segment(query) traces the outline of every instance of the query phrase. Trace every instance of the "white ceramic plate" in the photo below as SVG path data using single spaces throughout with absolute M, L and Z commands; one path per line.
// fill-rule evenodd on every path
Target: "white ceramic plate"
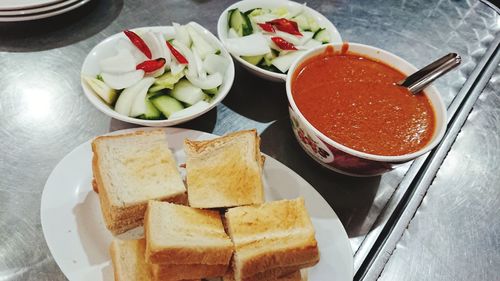
M 97 194 L 93 192 L 91 185 L 92 176 L 91 165 L 92 154 L 90 140 L 78 147 L 61 160 L 49 177 L 44 188 L 41 201 L 41 221 L 43 232 L 49 248 L 55 260 L 68 279 L 72 281 L 113 281 L 113 276 L 108 249 L 113 237 L 107 230 L 103 222 Z M 306 206 L 314 224 L 321 256 L 320 262 L 309 271 L 309 281 L 322 281 L 326 280 L 351 281 L 353 276 L 353 254 L 345 231 L 336 214 L 316 190 L 298 175 L 284 165 L 270 157 L 266 157 L 264 169 L 265 191 L 267 201 L 283 199 L 291 199 L 301 196 L 305 198 Z M 197 140 L 214 138 L 214 135 L 197 131 L 174 128 L 167 128 L 169 144 L 178 163 L 185 163 L 185 157 L 182 147 L 185 138 Z M 135 129 L 112 133 L 122 133 Z
M 65 0 L 1 0 L 0 3 L 0 10 L 17 10 L 26 9 L 44 6 L 50 5 L 58 2 L 62 2 Z
M 87 98 L 98 109 L 105 114 L 111 117 L 125 122 L 137 124 L 145 126 L 172 126 L 195 118 L 209 111 L 225 98 L 232 86 L 235 74 L 234 65 L 231 55 L 227 52 L 218 38 L 205 28 L 200 25 L 195 23 L 199 31 L 202 31 L 205 39 L 221 50 L 221 55 L 229 60 L 229 65 L 224 77 L 222 85 L 219 87 L 219 91 L 214 99 L 210 103 L 209 107 L 189 115 L 171 119 L 161 120 L 147 120 L 136 118 L 126 116 L 117 112 L 101 100 L 81 78 L 81 85 Z M 127 38 L 122 32 L 111 36 L 106 39 L 93 48 L 87 56 L 82 66 L 81 75 L 95 76 L 100 73 L 99 63 L 98 62 L 104 58 L 111 56 L 115 53 L 115 44 L 119 38 Z M 165 34 L 174 34 L 174 28 L 171 26 L 158 26 L 154 27 L 144 27 L 132 29 L 135 31 L 143 29 L 149 29 L 156 32 L 161 32 Z
M 245 11 L 255 8 L 271 8 L 286 7 L 290 9 L 301 7 L 303 4 L 287 0 L 275 0 L 271 1 L 267 0 L 245 0 L 234 3 L 223 11 L 218 20 L 217 29 L 218 36 L 224 45 L 226 44 L 228 29 L 228 11 L 232 9 L 238 8 Z M 329 32 L 330 36 L 330 43 L 343 43 L 340 34 L 331 21 L 320 13 L 306 6 L 305 5 L 304 11 L 314 18 L 318 24 Z M 237 55 L 233 55 L 234 58 L 252 73 L 258 76 L 271 81 L 282 82 L 286 82 L 286 74 L 283 74 L 265 70 L 246 61 Z
M 39 13 L 46 13 L 72 5 L 77 2 L 82 1 L 80 0 L 68 0 L 64 1 L 45 6 L 34 8 L 15 10 L 4 11 L 0 10 L 0 17 L 7 16 L 18 16 L 16 17 L 32 15 Z
M 21 16 L 0 16 L 0 22 L 17 22 L 34 20 L 46 18 L 62 14 L 73 10 L 80 7 L 85 4 L 91 1 L 92 0 L 82 0 L 80 1 L 75 3 L 69 6 L 65 6 L 59 9 L 52 10 L 46 11 L 48 12 Z

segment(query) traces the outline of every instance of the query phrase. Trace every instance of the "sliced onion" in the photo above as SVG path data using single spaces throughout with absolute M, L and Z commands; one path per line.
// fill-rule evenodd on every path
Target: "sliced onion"
M 227 39 L 226 44 L 227 49 L 232 53 L 239 56 L 250 56 L 263 55 L 268 53 L 271 51 L 267 40 L 265 36 L 260 33 L 254 33 L 254 34 L 242 37 L 236 38 Z
M 216 73 L 209 75 L 204 79 L 198 78 L 200 77 L 194 77 L 186 74 L 186 78 L 195 86 L 205 90 L 212 89 L 216 88 L 222 84 L 223 78 L 221 74 L 219 73 Z
M 197 71 L 198 67 L 197 68 L 196 60 L 193 54 L 189 48 L 185 45 L 179 41 L 175 40 L 171 43 L 188 61 L 188 73 L 190 76 L 197 77 L 198 75 Z

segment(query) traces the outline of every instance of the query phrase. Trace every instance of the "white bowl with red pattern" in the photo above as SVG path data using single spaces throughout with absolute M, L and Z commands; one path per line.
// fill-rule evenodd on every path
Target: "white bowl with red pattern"
M 290 68 L 286 82 L 286 88 L 289 105 L 289 111 L 293 131 L 299 143 L 306 153 L 323 166 L 334 171 L 353 176 L 373 176 L 382 174 L 393 169 L 398 165 L 412 160 L 430 151 L 440 142 L 446 130 L 447 118 L 446 108 L 436 87 L 432 86 L 427 87 L 424 92 L 433 107 L 435 115 L 435 128 L 431 140 L 423 147 L 416 152 L 394 156 L 384 156 L 367 153 L 355 150 L 333 140 L 314 127 L 301 113 L 294 100 L 291 89 L 293 74 L 300 69 L 301 63 L 310 58 L 325 52 L 327 46 L 332 46 L 335 52 L 340 52 L 343 44 L 328 44 L 305 52 Z M 407 61 L 387 51 L 371 46 L 353 43 L 348 43 L 348 51 L 357 54 L 371 58 L 391 66 L 407 76 L 419 70 Z

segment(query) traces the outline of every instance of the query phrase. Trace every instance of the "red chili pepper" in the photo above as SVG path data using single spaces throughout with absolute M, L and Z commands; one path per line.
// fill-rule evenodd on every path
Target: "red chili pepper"
M 272 24 L 268 23 L 259 23 L 257 24 L 261 27 L 260 28 L 267 32 L 273 32 L 271 33 L 275 32 L 275 30 Z
M 298 25 L 295 21 L 292 21 L 284 18 L 281 18 L 266 22 L 267 24 L 271 24 L 277 28 L 279 30 L 293 35 L 302 36 L 302 35 L 299 30 Z
M 165 65 L 166 61 L 164 58 L 158 58 L 160 59 L 152 60 L 148 60 L 141 63 L 136 66 L 136 70 L 143 70 L 147 73 L 153 72 L 159 69 Z
M 280 49 L 285 50 L 297 50 L 297 48 L 291 43 L 287 41 L 280 37 L 271 37 L 272 40 Z
M 172 54 L 180 64 L 188 64 L 188 62 L 186 58 L 169 43 L 171 42 L 166 41 L 166 43 L 168 47 Z
M 151 52 L 149 48 L 142 38 L 140 38 L 137 34 L 132 31 L 128 30 L 125 30 L 124 32 L 125 34 L 134 45 L 149 59 L 153 58 Z

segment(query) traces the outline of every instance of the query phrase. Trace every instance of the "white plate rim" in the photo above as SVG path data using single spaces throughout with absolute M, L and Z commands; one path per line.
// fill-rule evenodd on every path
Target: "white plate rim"
M 19 10 L 28 9 L 45 6 L 52 5 L 59 2 L 68 1 L 66 0 L 44 0 L 42 1 L 38 0 L 36 1 L 32 1 L 32 3 L 30 4 L 20 4 L 18 3 L 14 4 L 10 4 L 0 3 L 0 11 L 13 10 Z
M 311 214 L 310 208 L 319 208 L 319 204 L 323 206 L 324 210 L 329 212 L 328 223 L 333 223 L 330 231 L 335 230 L 335 237 L 331 237 L 334 246 L 341 256 L 335 265 L 342 267 L 342 278 L 336 280 L 343 281 L 352 280 L 354 267 L 353 260 L 353 252 L 346 232 L 337 215 L 324 198 L 308 183 L 301 177 L 292 170 L 280 162 L 266 155 L 266 161 L 264 173 L 267 174 L 266 167 L 271 166 L 276 166 L 302 182 L 297 184 L 305 184 L 308 190 L 300 190 L 307 195 L 301 194 L 301 196 L 308 197 L 312 196 L 315 201 L 313 206 L 310 200 L 306 200 L 306 204 L 310 214 Z M 61 256 L 61 251 L 58 245 L 61 241 L 54 238 L 49 230 L 49 221 L 54 220 L 48 213 L 51 206 L 46 206 L 50 200 L 51 193 L 55 187 L 52 182 L 58 177 L 62 176 L 58 174 L 68 162 L 78 160 L 74 158 L 81 152 L 91 159 L 91 152 L 90 147 L 91 139 L 79 145 L 64 157 L 60 161 L 55 167 L 48 178 L 43 190 L 41 198 L 40 211 L 40 216 L 42 228 L 45 240 L 50 251 L 54 259 L 67 278 L 72 281 L 81 280 L 88 280 L 84 277 L 85 268 L 77 272 L 68 270 L 68 265 L 72 261 L 64 260 Z M 178 128 L 165 128 L 167 135 L 172 135 L 176 134 L 187 135 L 191 134 L 202 139 L 217 137 L 217 135 L 194 130 Z M 318 237 L 321 233 L 316 224 L 316 218 L 320 221 L 325 218 L 317 218 L 311 215 L 314 225 L 315 223 L 317 241 L 320 246 L 320 254 L 326 248 L 325 243 L 321 244 L 323 238 Z M 140 130 L 149 130 L 155 128 L 134 128 L 112 132 L 105 135 L 112 135 L 132 132 Z M 87 194 L 94 194 L 89 184 L 87 188 Z M 309 278 L 310 281 L 321 281 L 319 280 Z M 67 235 L 73 235 L 70 230 Z M 97 268 L 90 267 L 91 271 Z M 333 247 L 329 243 L 328 248 Z M 169 145 L 171 147 L 171 140 L 170 138 Z M 108 258 L 107 264 L 111 263 Z M 271 190 L 277 192 L 276 188 Z M 112 279 L 107 280 L 101 279 L 99 280 L 108 281 Z M 91 162 L 87 164 L 91 167 Z M 75 189 L 80 188 L 76 185 Z M 99 217 L 102 219 L 99 211 Z M 80 177 L 84 178 L 84 174 Z
M 80 7 L 85 4 L 91 1 L 92 0 L 82 0 L 79 2 L 77 2 L 72 5 L 68 7 L 66 7 L 45 13 L 38 14 L 34 15 L 23 16 L 9 17 L 4 17 L 0 16 L 0 22 L 17 22 L 34 20 L 46 18 L 62 14 L 73 10 Z
M 21 10 L 10 10 L 6 11 L 0 10 L 0 17 L 26 16 L 30 16 L 34 14 L 43 13 L 47 13 L 51 11 L 66 7 L 68 7 L 76 2 L 80 1 L 82 0 L 66 0 L 64 1 L 55 3 L 50 5 L 34 8 L 25 9 Z

